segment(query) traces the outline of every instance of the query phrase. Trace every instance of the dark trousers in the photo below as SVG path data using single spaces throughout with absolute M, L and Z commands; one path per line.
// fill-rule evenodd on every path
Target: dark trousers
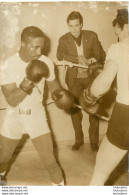
M 73 125 L 75 132 L 75 136 L 76 142 L 78 142 L 83 141 L 83 137 L 84 137 L 82 129 L 82 120 L 83 116 L 81 110 L 78 108 L 73 108 L 72 111 L 71 117 Z M 71 93 L 73 94 L 75 98 L 75 102 L 79 104 L 78 99 L 83 90 L 87 88 L 89 86 L 90 82 L 91 81 L 87 78 L 76 78 L 73 85 L 71 89 L 69 89 Z M 98 145 L 99 139 L 99 118 L 93 115 L 89 115 L 89 123 L 90 121 L 89 133 L 90 143 L 94 143 Z M 68 87 L 69 88 L 69 84 Z

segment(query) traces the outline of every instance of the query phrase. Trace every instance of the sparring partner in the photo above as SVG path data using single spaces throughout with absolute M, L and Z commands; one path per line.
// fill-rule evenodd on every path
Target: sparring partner
M 47 56 L 42 55 L 42 51 L 44 46 L 44 33 L 38 28 L 34 26 L 30 26 L 25 28 L 22 32 L 21 37 L 21 47 L 19 52 L 12 56 L 8 58 L 2 66 L 1 71 L 1 88 L 4 95 L 8 104 L 7 112 L 2 125 L 0 135 L 0 184 L 3 185 L 5 184 L 5 175 L 8 168 L 8 165 L 13 153 L 21 138 L 23 134 L 28 134 L 42 161 L 45 167 L 49 174 L 53 186 L 54 185 L 64 185 L 64 181 L 62 172 L 61 168 L 57 163 L 55 157 L 53 153 L 53 145 L 50 130 L 47 121 L 45 110 L 43 106 L 42 101 L 44 90 L 44 84 L 46 79 L 51 92 L 61 88 L 56 80 L 54 70 L 54 66 L 51 60 Z
M 109 90 L 112 83 L 116 75 L 117 77 L 117 93 L 116 100 L 108 127 L 106 135 L 101 144 L 96 158 L 96 162 L 93 175 L 91 180 L 90 185 L 104 185 L 106 181 L 112 172 L 122 159 L 128 152 L 129 128 L 129 34 L 128 13 L 128 9 L 119 9 L 117 13 L 117 17 L 113 22 L 114 30 L 115 28 L 115 33 L 118 38 L 119 42 L 110 46 L 108 50 L 104 67 L 103 71 L 96 78 L 89 89 L 83 91 L 83 93 L 80 98 L 80 103 L 84 109 L 88 112 L 92 112 L 97 113 L 99 109 L 99 105 L 98 101 L 103 94 L 104 94 Z
M 67 18 L 67 23 L 69 28 L 69 32 L 64 35 L 59 39 L 59 43 L 57 51 L 57 59 L 60 60 L 64 60 L 75 63 L 85 65 L 89 65 L 90 63 L 97 62 L 103 63 L 105 59 L 105 53 L 103 49 L 96 33 L 91 31 L 86 30 L 82 30 L 83 24 L 83 19 L 80 13 L 75 11 L 72 11 Z M 67 69 L 66 78 L 66 82 L 69 90 L 74 96 L 76 100 L 77 105 L 78 103 L 78 99 L 82 91 L 89 85 L 91 81 L 89 77 L 86 69 L 79 68 L 75 67 L 70 67 Z M 72 111 L 71 117 L 75 133 L 75 143 L 72 147 L 73 150 L 77 150 L 81 147 L 80 146 L 84 144 L 84 138 L 82 128 L 82 117 L 83 117 L 80 109 L 78 108 L 73 108 Z M 99 119 L 95 116 L 89 115 L 89 120 L 90 124 L 89 131 L 89 136 L 92 150 L 95 151 L 99 150 L 98 149 L 99 135 Z

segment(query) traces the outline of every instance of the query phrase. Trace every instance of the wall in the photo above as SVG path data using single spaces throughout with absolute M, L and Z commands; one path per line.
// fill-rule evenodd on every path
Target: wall
M 92 30 L 96 32 L 106 52 L 110 44 L 116 41 L 112 25 L 112 22 L 116 15 L 117 8 L 122 8 L 127 7 L 128 3 L 126 2 L 67 2 L 52 2 L 30 3 L 25 3 L 0 3 L 0 17 L 1 19 L 0 24 L 1 28 L 0 35 L 0 54 L 3 59 L 10 55 L 19 49 L 20 41 L 20 34 L 24 27 L 31 25 L 35 25 L 41 28 L 47 35 L 50 39 L 51 43 L 51 50 L 49 56 L 54 60 L 56 53 L 56 49 L 58 42 L 58 38 L 62 35 L 68 31 L 66 20 L 69 13 L 74 10 L 79 12 L 83 15 L 84 23 L 83 28 Z
M 68 14 L 72 11 L 78 11 L 82 14 L 84 21 L 83 29 L 87 29 L 95 31 L 98 35 L 99 39 L 101 42 L 105 51 L 107 51 L 108 47 L 113 43 L 116 42 L 116 39 L 112 25 L 112 22 L 116 15 L 116 10 L 121 7 L 123 8 L 127 6 L 127 2 L 94 2 L 62 2 L 28 3 L 0 3 L 0 17 L 1 19 L 0 24 L 1 28 L 0 35 L 0 56 L 1 62 L 11 55 L 15 52 L 19 50 L 20 44 L 20 34 L 23 28 L 29 25 L 35 25 L 43 30 L 50 40 L 51 45 L 49 54 L 49 56 L 53 61 L 56 57 L 56 50 L 58 43 L 58 38 L 68 31 L 66 20 Z M 63 113 L 53 106 L 49 106 L 48 110 L 49 110 L 52 122 L 53 122 L 53 129 L 58 141 L 69 140 L 74 138 L 74 135 L 70 117 Z M 89 124 L 87 115 L 88 114 L 84 113 L 83 126 L 84 129 L 87 129 Z M 6 103 L 0 91 L 0 108 L 6 107 Z M 63 84 L 63 71 L 62 67 L 59 67 L 59 78 Z M 106 124 L 101 123 L 101 129 L 100 134 L 105 133 L 106 129 Z M 3 111 L 0 111 L 1 121 L 4 117 Z M 54 108 L 54 118 L 56 115 L 56 121 L 53 117 L 52 111 Z M 87 137 L 87 131 L 85 131 L 85 137 Z M 60 119 L 57 118 L 61 115 Z M 62 131 L 59 130 L 62 129 Z

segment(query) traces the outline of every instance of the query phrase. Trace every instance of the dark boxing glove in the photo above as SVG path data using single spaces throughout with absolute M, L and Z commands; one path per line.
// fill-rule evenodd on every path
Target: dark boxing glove
M 20 84 L 20 88 L 29 95 L 31 94 L 34 87 L 34 83 L 32 81 L 28 80 L 28 79 L 26 76 Z
M 94 62 L 94 63 L 89 64 L 87 72 L 90 79 L 91 77 L 91 80 L 94 80 L 98 75 L 98 73 L 99 75 L 103 68 L 103 65 L 98 62 Z
M 94 114 L 93 115 L 97 113 L 99 108 L 99 104 L 97 100 L 99 99 L 92 95 L 89 88 L 87 88 L 87 90 L 86 88 L 80 96 L 79 99 L 80 104 L 84 111 L 85 111 L 90 114 Z
M 39 83 L 42 79 L 43 77 L 47 78 L 49 75 L 49 70 L 47 65 L 43 62 L 39 60 L 34 60 L 27 66 L 26 71 L 26 75 L 29 80 L 35 83 Z
M 70 92 L 68 90 L 64 89 L 59 89 L 55 90 L 52 94 L 52 98 L 55 102 L 56 106 L 61 109 L 62 109 L 68 113 L 70 113 L 71 109 L 72 106 L 74 102 L 74 98 Z

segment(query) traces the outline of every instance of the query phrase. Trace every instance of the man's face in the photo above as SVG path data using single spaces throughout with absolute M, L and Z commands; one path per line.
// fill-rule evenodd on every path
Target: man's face
M 69 20 L 68 25 L 70 32 L 73 36 L 77 38 L 80 34 L 81 33 L 82 25 L 79 20 L 80 19 L 75 19 L 73 20 Z
M 23 45 L 24 48 L 26 53 L 25 54 L 30 60 L 30 61 L 38 59 L 42 54 L 42 52 L 44 45 L 44 38 L 40 37 L 36 37 L 38 38 L 31 38 L 27 40 L 29 41 L 24 42 Z

